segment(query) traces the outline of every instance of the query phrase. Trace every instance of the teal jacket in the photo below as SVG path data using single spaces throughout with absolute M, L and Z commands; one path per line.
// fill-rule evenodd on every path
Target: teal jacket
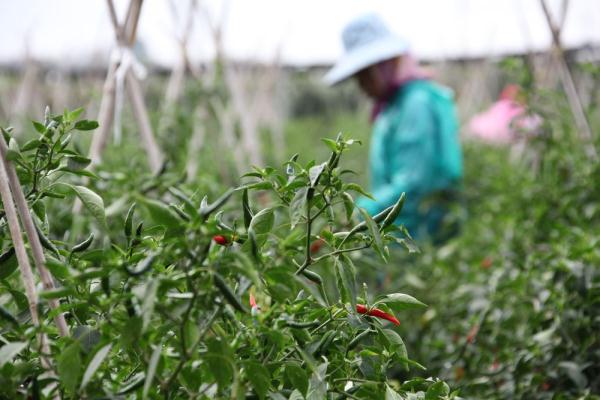
M 369 160 L 371 185 L 370 191 L 375 200 L 364 198 L 360 199 L 358 205 L 373 215 L 393 204 L 398 199 L 402 192 L 406 192 L 407 197 L 402 213 L 395 223 L 404 225 L 415 238 L 434 237 L 439 229 L 446 210 L 442 204 L 433 200 L 442 193 L 456 192 L 459 188 L 462 176 L 462 157 L 458 134 L 458 127 L 452 92 L 428 80 L 415 80 L 400 87 L 374 121 Z

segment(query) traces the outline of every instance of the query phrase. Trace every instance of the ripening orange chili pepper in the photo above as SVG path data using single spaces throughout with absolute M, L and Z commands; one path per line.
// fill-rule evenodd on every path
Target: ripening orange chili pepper
M 251 292 L 249 295 L 249 301 L 251 308 L 251 312 L 253 316 L 259 313 L 260 311 L 260 309 L 253 294 Z
M 221 235 L 216 235 L 214 236 L 213 237 L 213 241 L 218 244 L 222 246 L 229 244 L 229 241 L 225 236 Z
M 310 253 L 313 254 L 317 253 L 322 247 L 325 243 L 325 242 L 323 239 L 319 238 L 311 243 L 310 248 Z
M 365 305 L 357 304 L 356 307 L 356 311 L 360 314 L 364 314 L 375 317 L 387 320 L 391 322 L 395 325 L 400 325 L 399 320 L 394 316 L 380 309 L 376 308 L 368 309 Z
M 480 328 L 478 324 L 475 324 L 470 330 L 466 338 L 467 343 L 471 344 L 472 343 L 474 342 L 477 335 L 479 331 L 479 327 Z
M 485 257 L 481 262 L 480 264 L 482 269 L 488 269 L 492 266 L 493 262 L 493 260 L 489 257 Z

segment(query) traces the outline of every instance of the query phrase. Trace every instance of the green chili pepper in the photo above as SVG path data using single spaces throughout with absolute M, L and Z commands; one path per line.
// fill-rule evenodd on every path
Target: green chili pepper
M 346 352 L 348 352 L 353 349 L 366 337 L 370 334 L 374 332 L 373 330 L 367 329 L 356 336 L 351 340 L 347 347 Z
M 311 281 L 317 284 L 321 285 L 323 282 L 323 281 L 320 275 L 314 272 L 307 269 L 304 269 L 301 274 Z
M 156 253 L 152 253 L 149 255 L 139 263 L 137 265 L 134 269 L 130 269 L 127 265 L 125 268 L 128 274 L 132 276 L 139 276 L 148 271 L 153 264 L 157 256 L 157 254 Z
M 381 229 L 383 229 L 393 223 L 399 215 L 403 207 L 405 200 L 405 193 L 403 192 L 396 203 L 394 205 L 392 209 L 382 222 L 380 230 Z
M 15 250 L 14 247 L 10 247 L 8 250 L 0 255 L 0 265 L 4 264 L 6 262 L 15 254 Z
M 205 220 L 215 211 L 222 207 L 235 191 L 233 189 L 229 189 L 220 197 L 216 201 L 205 207 L 201 207 L 199 212 L 203 219 Z
M 4 307 L 0 306 L 0 316 L 16 326 L 20 325 L 19 324 L 17 319 L 7 310 Z
M 58 256 L 60 256 L 58 249 L 45 235 L 37 225 L 38 224 L 34 224 L 37 233 L 41 243 L 43 247 L 52 252 Z
M 136 203 L 133 203 L 130 207 L 127 213 L 124 225 L 124 231 L 125 235 L 129 241 L 132 234 L 133 221 L 133 217 L 136 206 Z
M 329 345 L 333 340 L 335 333 L 336 335 L 336 330 L 330 330 L 325 333 L 321 338 L 313 354 L 316 355 L 322 353 Z
M 247 313 L 247 310 L 232 290 L 227 284 L 222 276 L 217 273 L 213 273 L 213 279 L 215 284 L 220 291 L 223 296 L 229 303 L 231 305 L 237 310 L 244 313 Z
M 175 205 L 173 204 L 169 204 L 169 208 L 171 208 L 183 221 L 188 222 L 191 220 L 191 217 L 185 212 Z
M 244 216 L 244 225 L 247 230 L 253 217 L 253 214 L 250 208 L 249 204 L 248 193 L 248 189 L 243 189 L 242 201 Z
M 71 251 L 73 253 L 82 252 L 88 249 L 89 247 L 92 243 L 94 238 L 94 234 L 92 232 L 84 241 L 74 246 Z
M 300 329 L 304 328 L 308 328 L 315 327 L 319 325 L 320 325 L 320 321 L 317 320 L 308 322 L 301 322 L 290 320 L 286 320 L 285 323 L 287 327 L 296 328 L 300 328 Z

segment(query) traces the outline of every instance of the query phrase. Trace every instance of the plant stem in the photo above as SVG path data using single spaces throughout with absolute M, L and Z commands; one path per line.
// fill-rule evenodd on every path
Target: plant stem
M 323 255 L 319 257 L 314 259 L 312 263 L 315 264 L 324 259 L 329 257 L 338 255 L 344 253 L 357 251 L 365 249 L 370 247 L 370 244 L 366 244 L 368 245 L 358 246 L 353 248 L 343 249 L 339 249 L 329 253 Z

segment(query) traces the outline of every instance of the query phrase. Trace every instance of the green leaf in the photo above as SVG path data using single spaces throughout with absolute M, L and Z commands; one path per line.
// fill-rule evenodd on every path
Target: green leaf
M 22 146 L 21 151 L 24 152 L 36 149 L 40 146 L 41 142 L 39 139 L 32 139 L 27 142 Z
M 268 208 L 262 210 L 255 215 L 250 222 L 249 229 L 251 229 L 258 235 L 264 234 L 270 232 L 273 226 L 274 222 L 274 216 L 273 209 Z
M 81 373 L 81 365 L 80 346 L 78 342 L 75 342 L 63 349 L 57 360 L 57 367 L 60 379 L 65 389 L 69 392 L 74 393 Z
M 388 385 L 386 383 L 386 387 L 385 400 L 403 400 L 403 398 L 393 389 Z
M 285 367 L 285 374 L 288 379 L 293 387 L 299 390 L 303 395 L 307 394 L 309 383 L 308 376 L 304 368 L 302 368 L 299 364 L 295 363 L 288 363 Z
M 408 362 L 406 362 L 408 355 L 405 344 L 399 334 L 394 331 L 390 329 L 377 329 L 380 333 L 380 339 L 388 351 L 396 355 L 396 359 L 405 370 L 408 370 Z
M 327 162 L 311 167 L 309 171 L 309 178 L 311 187 L 315 187 L 318 182 L 321 175 L 323 171 L 327 165 Z
M 99 125 L 97 121 L 83 120 L 82 120 L 75 122 L 74 129 L 82 131 L 87 131 L 96 129 Z
M 561 361 L 558 365 L 575 384 L 581 390 L 588 385 L 588 379 L 582 371 L 583 370 L 582 366 L 574 362 L 568 361 Z
M 335 270 L 338 289 L 340 293 L 342 301 L 345 303 L 351 303 L 354 310 L 356 307 L 356 300 L 357 294 L 354 265 L 346 258 L 342 260 L 336 257 L 334 261 Z
M 165 227 L 172 232 L 178 232 L 182 230 L 183 226 L 181 220 L 175 212 L 167 205 L 163 202 L 142 197 L 139 197 L 138 202 L 144 206 L 151 216 L 154 222 Z
M 159 283 L 158 279 L 153 279 L 145 283 L 137 286 L 132 289 L 132 293 L 141 301 L 141 314 L 143 322 L 142 327 L 142 332 L 144 332 L 148 326 L 150 322 L 153 313 L 156 300 L 156 296 Z
M 349 221 L 351 220 L 355 205 L 354 206 L 354 201 L 352 197 L 349 193 L 345 192 L 342 193 L 342 198 L 345 210 L 346 220 Z
M 221 389 L 225 388 L 231 385 L 233 377 L 233 361 L 231 351 L 228 344 L 221 338 L 214 337 L 208 340 L 207 343 L 208 353 L 204 356 L 210 370 Z
M 386 257 L 383 251 L 383 242 L 377 224 L 373 220 L 369 214 L 364 209 L 359 207 L 359 210 L 362 216 L 373 239 L 373 248 L 384 261 L 386 261 Z
M 76 338 L 80 344 L 84 353 L 89 353 L 99 343 L 101 339 L 101 335 L 99 331 L 95 329 L 88 325 L 77 325 L 73 331 L 73 338 Z
M 150 359 L 143 389 L 142 399 L 146 399 L 154 378 L 160 357 L 162 349 L 162 343 L 159 343 L 154 350 Z
M 80 387 L 81 390 L 87 385 L 95 373 L 102 363 L 105 358 L 109 353 L 113 345 L 109 343 L 98 350 L 90 362 L 84 373 L 82 381 Z
M 298 224 L 304 215 L 306 206 L 306 200 L 307 188 L 303 187 L 296 192 L 290 204 L 289 208 L 291 229 L 294 229 L 297 224 Z
M 0 349 L 0 368 L 6 363 L 11 361 L 16 356 L 27 346 L 27 342 L 11 342 L 3 345 Z
M 428 306 L 415 298 L 409 295 L 401 293 L 393 293 L 387 295 L 383 298 L 377 301 L 374 305 L 381 304 L 386 304 L 395 311 L 422 308 Z
M 445 399 L 448 395 L 450 391 L 449 387 L 446 383 L 442 381 L 438 381 L 429 387 L 425 395 L 425 400 L 440 400 Z
M 93 191 L 88 188 L 83 186 L 72 185 L 66 184 L 79 198 L 82 202 L 85 207 L 89 210 L 92 215 L 103 228 L 107 228 L 104 205 L 104 203 L 101 197 Z
M 248 361 L 243 364 L 246 371 L 246 375 L 249 381 L 251 382 L 254 389 L 258 396 L 261 400 L 265 398 L 271 385 L 271 379 L 270 374 L 266 367 L 257 361 Z
M 67 159 L 67 167 L 71 170 L 76 171 L 81 170 L 85 168 L 90 164 L 92 160 L 86 157 L 81 156 L 77 155 L 72 155 L 74 156 L 68 156 Z
M 83 106 L 72 111 L 67 114 L 69 122 L 70 121 L 74 121 L 81 115 L 84 110 Z
M 327 386 L 326 373 L 328 364 L 325 362 L 320 364 L 313 373 L 310 379 L 308 392 L 306 398 L 308 400 L 322 400 L 327 398 Z
M 322 138 L 321 141 L 323 141 L 332 152 L 336 152 L 339 150 L 337 144 L 337 142 L 331 139 L 326 138 Z
M 400 244 L 408 250 L 409 254 L 416 253 L 420 253 L 420 249 L 416 243 L 412 238 L 406 237 L 408 238 L 394 238 L 397 243 Z
M 372 197 L 372 195 L 365 191 L 360 185 L 353 183 L 349 183 L 344 185 L 344 190 L 347 191 L 355 191 L 372 200 L 376 200 Z
M 45 133 L 46 129 L 46 127 L 41 123 L 36 121 L 32 121 L 32 123 L 37 132 L 41 134 Z

